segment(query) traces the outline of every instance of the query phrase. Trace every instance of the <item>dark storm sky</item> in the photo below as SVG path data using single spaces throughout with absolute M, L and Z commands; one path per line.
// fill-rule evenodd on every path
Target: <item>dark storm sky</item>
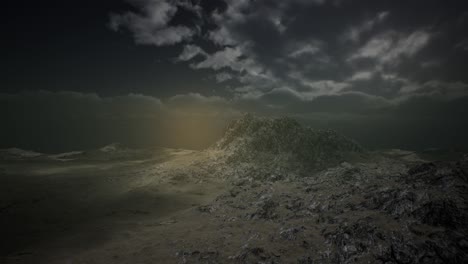
M 2 51 L 1 92 L 16 92 L 24 90 L 42 90 L 57 91 L 68 90 L 89 93 L 97 93 L 104 96 L 121 95 L 131 92 L 168 97 L 178 93 L 188 92 L 185 81 L 200 82 L 205 87 L 214 85 L 203 82 L 203 75 L 193 71 L 182 65 L 170 63 L 171 58 L 177 56 L 179 51 L 179 47 L 165 47 L 158 49 L 135 45 L 130 36 L 116 33 L 109 28 L 109 14 L 115 10 L 126 10 L 132 7 L 125 1 L 106 0 L 94 1 L 89 0 L 79 1 L 9 1 L 2 14 L 3 40 L 5 47 Z M 177 78 L 178 74 L 183 74 L 185 78 Z
M 167 120 L 203 120 L 208 123 L 234 116 L 240 112 L 249 111 L 270 115 L 291 115 L 313 126 L 337 129 L 373 146 L 414 148 L 468 146 L 468 141 L 462 136 L 467 132 L 468 78 L 468 1 L 457 1 L 296 0 L 285 1 L 213 0 L 186 1 L 182 0 L 103 0 L 94 1 L 9 1 L 3 9 L 2 22 L 3 44 L 0 83 L 0 100 L 3 119 L 9 129 L 3 131 L 1 146 L 21 145 L 32 148 L 68 149 L 81 146 L 70 142 L 70 138 L 78 137 L 80 142 L 100 142 L 132 137 L 131 143 L 146 144 Z

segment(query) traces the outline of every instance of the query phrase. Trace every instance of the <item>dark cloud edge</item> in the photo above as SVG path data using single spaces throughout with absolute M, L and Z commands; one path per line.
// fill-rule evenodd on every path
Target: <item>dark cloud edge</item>
M 461 106 L 468 101 L 468 96 L 452 98 L 447 98 L 436 94 L 414 95 L 392 100 L 359 92 L 348 92 L 340 94 L 319 96 L 312 99 L 305 99 L 290 89 L 276 89 L 258 96 L 225 98 L 217 96 L 207 96 L 197 93 L 181 94 L 162 99 L 152 96 L 131 93 L 126 95 L 103 97 L 95 93 L 84 93 L 72 91 L 62 91 L 56 92 L 43 90 L 39 91 L 25 91 L 18 93 L 0 93 L 1 108 L 4 115 L 13 115 L 18 111 L 23 115 L 33 115 L 41 112 L 56 116 L 108 118 L 137 118 L 154 117 L 160 115 L 196 115 L 235 116 L 245 112 L 251 112 L 263 115 L 289 115 L 306 117 L 315 114 L 322 114 L 328 116 L 354 116 L 362 118 L 369 117 L 373 118 L 394 116 L 421 117 L 449 115 L 450 116 L 458 116 L 466 114 L 468 110 Z

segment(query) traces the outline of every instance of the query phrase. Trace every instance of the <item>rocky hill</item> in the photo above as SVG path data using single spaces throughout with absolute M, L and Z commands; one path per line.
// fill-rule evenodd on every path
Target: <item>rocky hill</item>
M 25 159 L 18 162 L 0 164 L 0 185 L 5 187 L 0 193 L 0 213 L 7 223 L 19 223 L 15 225 L 4 225 L 8 246 L 0 249 L 9 254 L 6 262 L 0 257 L 0 263 L 113 263 L 278 263 L 378 263 L 382 264 L 413 263 L 468 263 L 468 155 L 448 159 L 453 153 L 420 153 L 399 149 L 366 151 L 355 142 L 335 132 L 309 129 L 288 118 L 263 118 L 247 115 L 230 124 L 224 137 L 209 150 L 199 151 L 166 149 L 134 150 L 114 144 L 95 150 L 54 155 L 56 159 L 42 163 Z M 34 245 L 23 249 L 22 242 L 59 229 L 56 237 L 60 243 Z M 23 157 L 36 155 L 25 151 L 9 150 L 8 154 Z M 83 244 L 92 245 L 85 251 L 74 246 Z M 72 226 L 82 218 L 85 226 Z M 104 223 L 111 228 L 103 230 Z M 29 218 L 34 222 L 21 222 Z M 100 237 L 109 237 L 108 242 Z
M 295 120 L 287 117 L 277 118 L 269 118 L 257 117 L 250 114 L 246 114 L 241 118 L 230 123 L 224 136 L 214 147 L 214 149 L 223 150 L 229 161 L 237 163 L 242 162 L 269 163 L 280 163 L 282 167 L 298 166 L 317 169 L 337 165 L 351 155 L 356 155 L 363 154 L 364 150 L 359 144 L 352 140 L 331 130 L 317 130 L 307 127 L 303 127 Z

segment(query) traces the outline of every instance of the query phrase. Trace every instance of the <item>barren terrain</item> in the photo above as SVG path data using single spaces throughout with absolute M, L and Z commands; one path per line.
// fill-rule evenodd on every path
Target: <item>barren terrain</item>
M 397 150 L 365 151 L 355 146 L 352 142 L 329 133 L 307 134 L 288 120 L 259 121 L 247 119 L 233 125 L 218 145 L 203 151 L 165 149 L 131 150 L 114 144 L 98 150 L 57 155 L 34 154 L 5 149 L 0 166 L 1 263 L 323 263 L 463 263 L 468 261 L 467 219 L 468 159 L 458 152 L 445 155 Z M 297 144 L 274 134 L 259 135 L 265 126 L 287 137 L 316 137 L 305 144 L 303 138 Z M 318 151 L 302 150 L 317 145 Z

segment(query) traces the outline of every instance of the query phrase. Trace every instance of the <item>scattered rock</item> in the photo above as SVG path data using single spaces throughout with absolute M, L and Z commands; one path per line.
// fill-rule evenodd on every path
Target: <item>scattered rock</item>
M 448 228 L 455 228 L 460 227 L 466 225 L 468 219 L 464 213 L 460 208 L 454 201 L 450 200 L 444 200 L 440 201 L 431 201 L 422 205 L 421 207 L 411 213 L 422 222 L 422 223 L 435 226 L 442 226 Z
M 267 252 L 264 248 L 260 247 L 246 247 L 242 249 L 240 253 L 234 256 L 230 257 L 231 260 L 234 260 L 239 263 L 270 263 L 272 264 L 277 263 L 281 263 L 276 261 L 280 256 Z
M 275 201 L 271 195 L 264 195 L 260 197 L 260 199 L 256 204 L 256 209 L 254 213 L 249 216 L 253 219 L 264 219 L 271 220 L 276 218 L 277 217 L 276 210 L 279 204 Z
M 347 153 L 361 154 L 365 153 L 359 145 L 333 132 L 327 131 L 318 131 L 303 127 L 293 120 L 285 118 L 279 119 L 258 118 L 248 115 L 231 124 L 225 136 L 211 150 L 221 155 L 203 165 L 219 178 L 225 179 L 232 184 L 231 188 L 209 205 L 197 207 L 199 212 L 212 221 L 221 218 L 219 228 L 231 235 L 245 231 L 250 237 L 255 233 L 255 241 L 248 240 L 239 252 L 230 248 L 230 255 L 226 256 L 221 247 L 215 259 L 221 263 L 468 263 L 468 220 L 467 213 L 468 181 L 468 156 L 457 162 L 428 162 L 415 159 L 408 160 L 383 156 L 361 163 L 343 162 Z M 187 263 L 198 263 L 200 254 L 184 254 Z M 246 231 L 245 226 L 259 228 Z M 414 155 L 409 152 L 404 155 Z

